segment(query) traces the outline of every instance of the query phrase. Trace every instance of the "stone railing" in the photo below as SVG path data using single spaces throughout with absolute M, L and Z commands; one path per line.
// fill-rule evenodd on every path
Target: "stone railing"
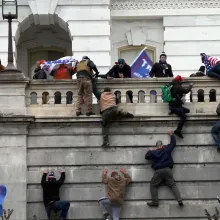
M 99 79 L 97 85 L 101 92 L 105 87 L 110 87 L 116 94 L 118 99 L 121 104 L 128 103 L 131 105 L 131 102 L 137 106 L 144 103 L 150 103 L 154 105 L 162 104 L 163 103 L 161 90 L 161 86 L 169 83 L 173 78 L 168 78 L 158 79 L 155 78 L 151 79 L 119 79 L 107 80 Z M 68 107 L 73 108 L 76 101 L 77 95 L 77 89 L 76 80 L 63 80 L 55 81 L 39 80 L 30 81 L 26 90 L 26 102 L 28 108 L 38 108 L 42 107 L 45 109 L 57 107 Z M 219 81 L 205 77 L 200 78 L 185 78 L 185 81 L 183 85 L 189 85 L 189 83 L 194 83 L 191 95 L 186 97 L 186 102 L 197 103 L 216 103 L 220 101 L 220 92 Z M 96 103 L 96 99 L 94 97 L 94 103 Z

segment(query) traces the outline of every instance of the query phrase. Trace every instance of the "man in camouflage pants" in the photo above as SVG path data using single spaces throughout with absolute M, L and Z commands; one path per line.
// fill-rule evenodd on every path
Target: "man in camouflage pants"
M 83 97 L 84 95 L 85 103 L 87 108 L 86 113 L 87 117 L 88 116 L 95 114 L 92 112 L 92 95 L 93 91 L 92 84 L 92 77 L 93 71 L 91 70 L 94 70 L 97 75 L 98 73 L 98 72 L 97 68 L 93 62 L 86 56 L 84 56 L 77 66 L 77 79 L 78 95 L 76 105 L 76 116 L 80 116 L 82 113 L 81 114 L 81 109 Z
M 103 137 L 103 143 L 102 147 L 109 147 L 108 128 L 112 120 L 118 119 L 129 118 L 133 118 L 133 114 L 131 114 L 128 112 L 123 112 L 122 110 L 118 110 L 118 106 L 116 104 L 116 99 L 115 95 L 111 90 L 110 88 L 105 88 L 103 93 L 101 94 L 100 99 L 100 105 L 103 122 L 103 127 L 102 131 Z

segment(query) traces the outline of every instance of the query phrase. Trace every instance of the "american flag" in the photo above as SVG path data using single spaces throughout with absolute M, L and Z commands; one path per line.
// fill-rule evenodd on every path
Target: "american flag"
M 220 62 L 220 59 L 206 55 L 205 54 L 203 63 L 205 64 L 207 71 L 208 71 L 219 62 Z

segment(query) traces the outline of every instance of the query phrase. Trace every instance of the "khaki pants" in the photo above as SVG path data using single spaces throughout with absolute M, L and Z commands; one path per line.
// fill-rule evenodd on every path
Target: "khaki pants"
M 77 81 L 78 93 L 76 105 L 76 112 L 81 112 L 82 100 L 84 95 L 85 103 L 87 108 L 87 112 L 91 112 L 92 110 L 92 83 L 90 79 L 86 77 L 82 77 L 82 76 L 77 79 Z

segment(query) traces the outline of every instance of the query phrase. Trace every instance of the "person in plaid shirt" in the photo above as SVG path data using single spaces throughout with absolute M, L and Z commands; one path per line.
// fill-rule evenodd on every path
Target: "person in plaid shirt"
M 219 59 L 215 57 L 209 56 L 204 53 L 200 53 L 201 58 L 202 62 L 203 63 L 204 63 L 206 68 L 207 74 L 210 77 L 214 77 L 218 79 L 219 81 L 220 79 L 220 59 Z

